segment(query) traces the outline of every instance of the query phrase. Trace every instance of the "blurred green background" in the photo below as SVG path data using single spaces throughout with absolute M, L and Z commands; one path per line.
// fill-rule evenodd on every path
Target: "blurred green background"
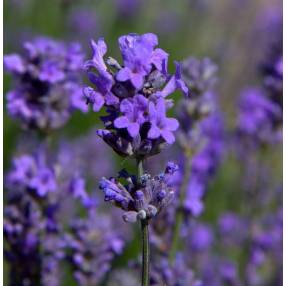
M 257 63 L 263 59 L 265 51 L 262 47 L 267 44 L 268 35 L 264 33 L 263 24 L 271 11 L 282 8 L 282 0 L 144 0 L 99 0 L 95 1 L 49 0 L 4 0 L 4 53 L 20 52 L 23 40 L 32 38 L 33 36 L 44 35 L 66 40 L 79 41 L 85 46 L 88 57 L 90 53 L 88 43 L 90 38 L 97 38 L 102 35 L 108 45 L 108 54 L 115 58 L 119 57 L 117 39 L 120 35 L 132 32 L 139 33 L 152 32 L 157 34 L 159 38 L 159 45 L 170 54 L 169 69 L 173 69 L 172 61 L 184 59 L 189 56 L 202 57 L 208 56 L 215 61 L 219 67 L 219 80 L 217 86 L 218 98 L 226 118 L 225 122 L 229 131 L 234 127 L 236 115 L 237 99 L 240 91 L 244 86 L 259 84 L 260 80 L 257 70 Z M 207 197 L 206 211 L 201 220 L 213 222 L 222 210 L 237 209 L 236 199 L 241 195 L 240 184 L 242 177 L 242 164 L 231 155 L 226 154 L 224 162 L 211 186 Z M 68 122 L 65 128 L 58 130 L 56 136 L 75 136 L 85 133 L 99 122 L 98 115 L 91 113 L 85 115 L 78 113 Z M 6 115 L 4 104 L 4 166 L 6 170 L 10 163 L 10 158 L 17 145 L 17 140 L 22 132 L 16 123 Z M 282 181 L 282 147 L 264 151 L 261 158 L 269 164 L 273 181 Z M 91 17 L 84 28 L 75 19 L 77 11 L 82 11 Z M 4 75 L 4 95 L 10 87 L 10 76 Z M 120 160 L 118 159 L 118 170 L 120 167 Z

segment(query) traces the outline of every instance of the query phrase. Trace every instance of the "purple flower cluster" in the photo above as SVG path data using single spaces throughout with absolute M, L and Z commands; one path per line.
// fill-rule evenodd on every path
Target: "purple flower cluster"
M 130 175 L 124 170 L 119 173 L 119 178 L 124 178 L 126 181 L 126 185 L 122 185 L 117 179 L 113 178 L 107 179 L 103 178 L 100 183 L 100 189 L 105 193 L 105 201 L 110 201 L 125 211 L 123 215 L 124 222 L 133 222 L 140 220 L 150 219 L 160 212 L 162 208 L 166 207 L 174 197 L 174 189 L 171 184 L 174 173 L 178 170 L 178 166 L 173 163 L 169 162 L 165 170 L 165 172 L 157 176 L 153 177 L 147 173 L 138 178 Z
M 70 192 L 77 199 L 85 198 L 85 202 L 90 200 L 81 183 L 82 179 L 78 177 L 65 178 L 61 167 L 56 163 L 51 163 L 47 159 L 47 152 L 42 148 L 34 155 L 25 154 L 14 158 L 12 168 L 8 173 L 6 177 L 5 187 L 7 188 L 7 200 L 4 215 L 4 234 L 6 242 L 5 253 L 10 265 L 11 280 L 11 285 L 22 285 L 23 281 L 29 285 L 50 285 L 55 286 L 60 285 L 62 271 L 58 266 L 65 256 L 64 252 L 65 246 L 63 231 L 64 222 L 61 218 L 61 209 L 64 204 L 64 200 Z M 76 179 L 79 183 L 74 183 Z
M 86 112 L 87 108 L 83 99 L 80 75 L 84 58 L 80 45 L 75 43 L 69 45 L 47 38 L 41 37 L 29 42 L 24 42 L 24 50 L 22 54 L 12 54 L 4 56 L 4 67 L 13 77 L 15 87 L 7 93 L 7 108 L 9 115 L 17 119 L 26 127 L 47 130 L 61 127 L 69 119 L 71 112 L 77 109 Z
M 224 134 L 223 119 L 221 114 L 218 109 L 215 95 L 212 90 L 216 79 L 216 75 L 217 67 L 210 59 L 206 58 L 201 59 L 189 58 L 182 63 L 182 72 L 183 78 L 189 89 L 191 96 L 185 99 L 180 103 L 178 111 L 180 123 L 180 129 L 178 133 L 178 138 L 179 144 L 184 152 L 184 168 L 186 169 L 188 164 L 190 169 L 189 173 L 182 175 L 181 181 L 184 182 L 184 176 L 189 177 L 186 190 L 186 195 L 183 204 L 186 210 L 195 216 L 200 215 L 204 208 L 202 200 L 205 194 L 208 183 L 215 172 L 220 161 L 223 151 Z
M 55 171 L 54 167 L 51 167 L 46 164 L 46 160 L 42 154 L 37 154 L 36 156 L 24 155 L 14 158 L 13 162 L 13 166 L 12 170 L 8 173 L 7 178 L 7 183 L 11 189 L 18 189 L 22 191 L 26 190 L 37 197 L 41 198 L 46 197 L 48 193 L 57 191 L 57 184 Z
M 266 52 L 263 59 L 261 66 L 261 71 L 263 78 L 263 84 L 272 100 L 277 103 L 282 107 L 283 103 L 283 38 L 283 16 L 280 8 L 276 9 L 267 9 L 266 16 L 262 14 L 263 21 L 268 26 L 263 28 L 263 36 L 266 32 L 270 35 L 269 39 L 267 36 L 268 43 L 266 47 Z
M 206 192 L 207 187 L 211 179 L 214 175 L 221 161 L 224 147 L 224 126 L 222 117 L 219 112 L 215 112 L 202 120 L 197 126 L 200 130 L 201 133 L 200 138 L 200 148 L 193 156 L 190 163 L 191 165 L 191 174 L 187 189 L 186 198 L 184 204 L 185 209 L 191 212 L 195 216 L 200 215 L 204 209 L 204 205 L 202 200 Z
M 98 285 L 110 269 L 112 261 L 116 255 L 120 254 L 122 251 L 128 236 L 124 230 L 120 233 L 116 227 L 114 218 L 98 213 L 93 210 L 89 212 L 87 217 L 75 219 L 71 222 L 70 229 L 70 233 L 66 234 L 65 243 L 67 254 L 66 258 L 72 266 L 73 275 L 78 284 L 76 285 Z
M 280 123 L 282 119 L 282 110 L 279 105 L 272 101 L 268 98 L 263 90 L 258 88 L 246 88 L 241 94 L 239 105 L 240 112 L 238 119 L 237 126 L 239 134 L 254 141 L 258 143 L 268 143 L 280 141 L 281 137 Z
M 182 66 L 182 72 L 183 78 L 185 82 L 189 88 L 192 96 L 200 96 L 204 93 L 212 89 L 214 84 L 217 80 L 216 75 L 218 68 L 209 58 L 205 58 L 199 59 L 191 57 L 183 61 Z
M 186 260 L 182 254 L 178 254 L 174 263 L 172 265 L 165 257 L 157 257 L 159 258 L 154 265 L 151 272 L 150 285 L 155 286 L 163 285 L 176 286 L 182 286 L 186 285 L 193 286 L 203 286 L 202 282 L 196 279 L 193 271 L 185 264 Z
M 63 243 L 61 235 L 61 228 L 56 217 L 58 205 L 58 201 L 54 200 L 54 196 L 57 190 L 57 184 L 52 169 L 44 165 L 44 161 L 38 159 L 28 155 L 24 155 L 14 160 L 14 166 L 7 176 L 7 180 L 8 198 L 4 213 L 4 234 L 7 245 L 6 256 L 11 266 L 11 285 L 22 285 L 23 280 L 29 285 L 60 285 L 60 275 L 57 271 L 60 261 L 64 258 L 63 247 Z
M 9 285 L 21 285 L 24 280 L 29 285 L 40 285 L 41 277 L 40 273 L 41 273 L 40 265 L 41 259 L 40 250 L 40 232 L 44 227 L 42 221 L 41 213 L 37 207 L 37 205 L 17 191 L 12 194 L 9 194 L 8 203 L 4 210 L 3 232 L 6 243 L 4 250 L 5 257 L 9 263 L 11 271 L 10 272 L 10 281 L 14 281 Z
M 179 126 L 177 119 L 167 117 L 166 112 L 172 105 L 172 101 L 165 98 L 177 89 L 181 89 L 187 95 L 188 90 L 181 78 L 180 68 L 177 64 L 176 74 L 172 76 L 167 73 L 167 68 L 168 54 L 160 48 L 155 48 L 158 44 L 158 40 L 156 35 L 150 33 L 142 35 L 132 34 L 119 37 L 119 45 L 123 60 L 123 67 L 117 61 L 110 57 L 105 60 L 104 57 L 107 51 L 107 47 L 103 39 L 99 39 L 97 43 L 92 40 L 93 58 L 84 64 L 91 82 L 97 88 L 89 87 L 85 88 L 84 93 L 88 102 L 92 107 L 94 112 L 98 112 L 103 106 L 108 114 L 102 118 L 105 128 L 98 130 L 98 135 L 121 156 L 132 156 L 138 158 L 143 158 L 158 153 L 165 143 L 170 144 L 174 143 L 175 139 L 173 133 Z

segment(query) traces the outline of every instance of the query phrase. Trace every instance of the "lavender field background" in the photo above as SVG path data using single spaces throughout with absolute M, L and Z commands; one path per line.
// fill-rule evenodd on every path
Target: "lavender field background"
M 140 266 L 141 244 L 139 225 L 123 222 L 122 211 L 105 201 L 110 182 L 102 183 L 101 178 L 114 176 L 123 168 L 132 174 L 137 174 L 136 161 L 125 157 L 128 150 L 113 151 L 95 132 L 103 126 L 100 118 L 106 111 L 94 112 L 95 104 L 88 109 L 85 88 L 91 85 L 83 63 L 92 58 L 91 38 L 99 45 L 98 38 L 103 37 L 108 48 L 107 55 L 122 62 L 118 42 L 118 37 L 132 33 L 142 34 L 153 33 L 158 36 L 159 47 L 169 54 L 168 69 L 171 74 L 178 74 L 174 61 L 181 62 L 182 79 L 188 89 L 187 99 L 184 94 L 182 85 L 173 93 L 174 106 L 168 112 L 168 117 L 176 118 L 181 125 L 173 132 L 176 140 L 163 139 L 171 146 L 144 161 L 144 169 L 153 176 L 162 172 L 166 178 L 175 167 L 166 163 L 172 161 L 179 165 L 179 171 L 172 175 L 172 189 L 175 193 L 174 198 L 150 223 L 151 260 L 150 285 L 185 286 L 255 285 L 262 286 L 282 285 L 282 82 L 283 75 L 282 34 L 282 0 L 179 0 L 113 0 L 83 1 L 61 0 L 4 0 L 4 55 L 23 54 L 26 41 L 32 43 L 30 52 L 38 45 L 34 39 L 38 37 L 49 37 L 51 41 L 63 41 L 55 46 L 54 57 L 64 66 L 64 57 L 71 56 L 75 62 L 73 67 L 63 66 L 67 75 L 63 85 L 58 87 L 48 74 L 48 97 L 65 95 L 61 106 L 51 105 L 58 113 L 41 114 L 31 122 L 29 110 L 16 100 L 19 95 L 9 96 L 19 83 L 19 70 L 28 68 L 13 58 L 4 58 L 4 150 L 4 236 L 5 272 L 4 285 L 83 285 L 118 285 L 131 286 L 140 285 Z M 37 180 L 27 183 L 31 168 L 47 176 L 48 183 Z M 78 42 L 82 49 L 69 46 L 71 42 Z M 21 79 L 21 89 L 31 79 Z M 37 66 L 37 62 L 30 62 L 31 66 Z

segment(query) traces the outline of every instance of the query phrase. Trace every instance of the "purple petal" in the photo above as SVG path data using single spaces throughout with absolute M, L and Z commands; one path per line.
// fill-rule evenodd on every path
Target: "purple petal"
M 156 107 L 157 112 L 157 116 L 162 117 L 164 118 L 166 113 L 166 109 L 165 100 L 162 98 L 158 99 L 158 101 Z
M 173 131 L 177 130 L 179 126 L 179 123 L 177 119 L 173 118 L 166 118 L 165 120 L 168 130 Z
M 25 72 L 25 68 L 24 63 L 22 59 L 19 55 L 15 54 L 10 54 L 12 55 L 8 55 L 4 56 L 4 66 L 6 69 L 6 70 L 10 72 L 21 73 Z
M 162 90 L 163 91 L 159 91 L 156 95 L 159 97 L 166 97 L 174 92 L 176 88 L 176 83 L 175 78 L 173 75 L 171 78 Z
M 140 128 L 139 124 L 135 122 L 135 123 L 128 124 L 130 125 L 127 127 L 128 133 L 129 131 L 130 136 L 134 138 L 135 137 L 139 134 L 139 130 Z
M 173 144 L 175 142 L 175 138 L 172 132 L 171 131 L 164 129 L 166 130 L 162 130 L 161 132 L 161 135 L 165 140 L 168 144 Z
M 128 67 L 124 67 L 126 68 L 121 68 L 123 69 L 119 70 L 116 76 L 116 78 L 118 81 L 122 81 L 123 82 L 129 80 L 131 76 L 131 72 L 129 68 Z
M 114 93 L 108 92 L 105 95 L 105 100 L 107 105 L 115 105 L 119 103 L 119 99 L 114 95 L 112 94 Z
M 152 54 L 151 61 L 155 66 L 157 69 L 163 73 L 165 73 L 165 71 L 167 64 L 168 58 L 168 54 L 164 51 L 163 50 L 158 48 Z
M 155 139 L 160 137 L 161 133 L 160 129 L 155 125 L 152 125 L 148 133 L 148 138 L 151 139 Z
M 107 69 L 105 64 L 104 61 L 103 57 L 106 53 L 107 51 L 107 47 L 105 43 L 103 38 L 100 38 L 97 43 L 95 41 L 91 40 L 91 44 L 93 51 L 93 56 L 92 60 L 86 62 L 85 64 L 85 68 L 90 69 L 88 68 L 93 67 L 95 68 L 100 72 L 106 72 Z
M 126 99 L 122 100 L 122 101 L 120 105 L 120 111 L 125 114 L 128 114 L 133 113 L 134 106 L 131 100 L 132 99 Z
M 125 116 L 120 116 L 122 117 L 118 117 L 114 122 L 114 126 L 117 128 L 126 128 L 130 123 L 127 117 Z
M 144 76 L 140 73 L 133 73 L 130 80 L 131 80 L 132 83 L 135 88 L 140 89 L 142 87 L 143 83 Z
M 101 109 L 104 104 L 104 99 L 102 95 L 90 87 L 86 87 L 85 89 L 84 87 L 84 95 L 87 99 L 89 103 L 91 103 L 93 107 L 93 111 L 97 112 Z

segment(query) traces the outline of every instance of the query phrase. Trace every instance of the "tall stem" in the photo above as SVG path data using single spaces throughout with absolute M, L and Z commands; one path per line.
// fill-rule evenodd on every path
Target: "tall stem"
M 148 221 L 149 220 L 143 220 L 141 221 L 142 239 L 142 284 L 140 285 L 145 286 L 149 286 L 149 274 L 150 262 L 149 264 L 150 256 L 149 238 Z
M 187 187 L 188 186 L 191 175 L 191 162 L 190 158 L 186 158 L 185 168 L 184 169 L 183 180 L 180 191 L 179 196 L 179 201 L 176 213 L 176 216 L 174 230 L 173 238 L 170 251 L 169 254 L 169 261 L 172 263 L 174 260 L 178 249 L 180 237 L 180 232 L 183 221 L 183 205 L 185 198 Z
M 148 219 L 143 219 L 145 220 L 141 220 L 142 241 L 142 281 L 141 285 L 144 286 L 149 286 L 150 259 L 150 253 L 149 236 L 148 223 Z M 143 161 L 141 160 L 137 160 L 138 175 L 139 179 L 144 173 L 143 165 Z

